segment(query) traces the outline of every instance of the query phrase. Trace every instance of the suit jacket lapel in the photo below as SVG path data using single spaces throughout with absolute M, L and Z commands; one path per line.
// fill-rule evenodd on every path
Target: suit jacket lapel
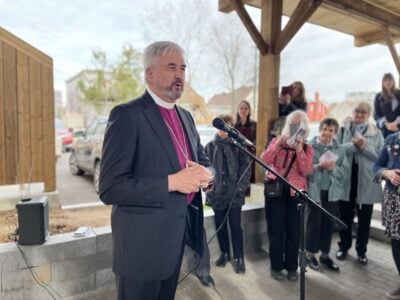
M 143 110 L 144 114 L 160 141 L 163 146 L 172 165 L 175 172 L 179 171 L 181 169 L 176 152 L 167 127 L 166 126 L 162 116 L 156 104 L 149 94 L 146 92 L 144 96 L 147 100 Z
M 190 130 L 191 126 L 190 125 L 190 121 L 187 116 L 187 115 L 183 110 L 181 107 L 177 106 L 176 105 L 178 114 L 179 115 L 186 133 L 186 135 L 191 152 L 193 161 L 198 161 L 197 151 L 195 151 L 194 146 L 196 144 L 194 138 L 195 140 L 195 136 L 194 133 Z

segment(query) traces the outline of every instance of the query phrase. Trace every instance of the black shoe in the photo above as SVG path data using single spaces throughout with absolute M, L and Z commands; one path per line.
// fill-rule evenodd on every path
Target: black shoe
M 288 272 L 287 276 L 288 280 L 293 281 L 298 281 L 298 275 L 296 271 L 288 271 Z
M 342 260 L 346 259 L 347 255 L 347 251 L 346 251 L 339 249 L 336 253 L 336 257 L 338 260 Z
M 203 286 L 210 287 L 214 287 L 215 285 L 215 283 L 212 277 L 210 276 L 212 275 L 201 276 L 197 274 L 196 275 L 196 276 L 200 281 Z
M 315 256 L 311 256 L 309 259 L 307 256 L 307 263 L 310 268 L 317 271 L 320 270 L 320 266 Z
M 285 280 L 284 279 L 284 273 L 283 275 L 282 271 L 277 271 L 271 270 L 271 277 L 276 280 L 279 281 Z
M 320 263 L 324 265 L 329 269 L 333 271 L 339 272 L 339 268 L 330 257 L 324 258 L 320 257 L 319 260 Z
M 225 267 L 226 263 L 230 261 L 230 254 L 228 253 L 221 253 L 221 255 L 219 257 L 216 261 L 216 266 L 221 267 Z
M 234 269 L 237 274 L 242 273 L 244 274 L 245 272 L 245 266 L 244 259 L 242 258 L 237 258 L 239 259 L 235 259 L 234 265 Z
M 358 262 L 363 265 L 369 264 L 368 263 L 368 259 L 365 254 L 361 254 L 363 255 L 358 255 Z

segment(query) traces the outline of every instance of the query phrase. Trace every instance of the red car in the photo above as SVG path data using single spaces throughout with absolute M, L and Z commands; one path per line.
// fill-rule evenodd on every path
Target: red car
M 62 151 L 64 152 L 68 151 L 72 149 L 73 141 L 73 136 L 70 130 L 67 128 L 65 126 L 61 120 L 62 119 L 56 118 L 55 119 L 55 124 L 56 134 L 60 137 L 62 138 Z

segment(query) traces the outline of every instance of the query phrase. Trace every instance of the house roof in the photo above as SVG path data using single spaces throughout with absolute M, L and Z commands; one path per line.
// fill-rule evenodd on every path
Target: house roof
M 223 93 L 214 95 L 209 101 L 208 104 L 210 106 L 219 106 L 223 105 L 230 106 L 232 105 L 232 101 L 233 93 L 231 92 L 229 93 L 225 92 Z M 234 96 L 234 100 L 233 102 L 234 106 L 237 106 L 240 101 L 246 99 L 253 93 L 254 89 L 254 87 L 248 86 L 243 86 L 235 90 Z

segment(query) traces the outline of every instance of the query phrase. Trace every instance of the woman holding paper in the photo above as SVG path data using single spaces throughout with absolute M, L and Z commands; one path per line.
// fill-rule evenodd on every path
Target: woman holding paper
M 310 143 L 314 150 L 313 162 L 314 168 L 313 173 L 309 176 L 308 185 L 308 192 L 311 198 L 318 203 L 331 214 L 336 215 L 339 200 L 343 198 L 343 186 L 349 167 L 346 155 L 344 150 L 337 142 L 334 138 L 337 133 L 339 125 L 335 119 L 327 118 L 320 122 L 319 131 L 319 136 L 312 139 Z M 322 213 L 320 209 L 309 204 L 307 213 L 306 246 L 306 252 L 307 262 L 310 268 L 316 270 L 320 270 L 320 263 L 329 269 L 335 271 L 339 271 L 339 268 L 329 255 L 331 243 L 333 227 L 333 221 L 327 216 Z M 316 254 L 321 251 L 319 264 L 316 258 Z
M 348 251 L 352 245 L 352 229 L 353 221 L 356 211 L 358 220 L 358 225 L 356 241 L 356 250 L 358 257 L 358 262 L 363 265 L 367 264 L 368 260 L 366 255 L 369 236 L 370 225 L 374 203 L 378 203 L 382 202 L 383 196 L 381 185 L 373 182 L 373 167 L 378 157 L 383 145 L 383 137 L 381 131 L 374 125 L 368 122 L 371 112 L 371 107 L 368 102 L 359 102 L 353 111 L 352 117 L 346 120 L 344 125 L 340 129 L 337 139 L 345 149 L 350 166 L 349 178 L 345 181 L 345 193 L 344 198 L 339 201 L 339 214 L 340 218 L 349 228 L 339 231 L 340 239 L 338 243 L 339 249 L 336 254 L 337 259 L 342 260 L 346 258 Z
M 284 279 L 283 269 L 287 269 L 287 278 L 292 281 L 297 281 L 298 258 L 300 227 L 300 216 L 297 207 L 298 201 L 295 197 L 295 192 L 285 185 L 279 195 L 265 197 L 265 208 L 269 242 L 269 254 L 271 262 L 271 275 L 274 279 L 279 281 Z M 312 172 L 312 165 L 313 149 L 304 142 L 308 135 L 308 121 L 306 113 L 300 110 L 296 110 L 288 115 L 286 122 L 281 135 L 273 139 L 265 151 L 261 154 L 261 160 L 281 175 L 287 178 L 288 181 L 299 189 L 307 191 L 307 175 Z M 267 174 L 267 179 L 272 180 L 276 179 L 275 175 L 271 174 Z

